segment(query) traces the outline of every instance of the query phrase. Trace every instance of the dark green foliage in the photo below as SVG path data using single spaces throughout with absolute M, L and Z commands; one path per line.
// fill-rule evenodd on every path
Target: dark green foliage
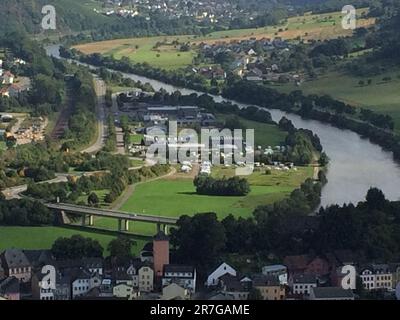
M 52 246 L 51 251 L 56 260 L 76 259 L 80 259 L 83 257 L 102 257 L 104 250 L 98 241 L 90 238 L 86 238 L 79 235 L 74 235 L 69 238 L 58 238 Z
M 246 179 L 235 176 L 227 179 L 225 178 L 219 180 L 205 175 L 198 175 L 194 180 L 194 184 L 196 188 L 196 193 L 204 195 L 227 196 L 243 196 L 247 195 L 250 191 L 250 185 Z
M 20 200 L 13 200 L 7 201 L 1 198 L 0 203 L 0 225 L 27 226 L 31 226 L 52 225 L 54 218 L 53 213 L 48 210 L 41 202 L 24 199 Z

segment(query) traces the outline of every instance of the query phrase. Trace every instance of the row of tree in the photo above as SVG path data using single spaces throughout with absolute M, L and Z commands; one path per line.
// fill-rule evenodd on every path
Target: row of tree
M 250 191 L 250 186 L 247 180 L 236 176 L 230 178 L 216 179 L 207 175 L 201 174 L 196 177 L 195 178 L 193 183 L 196 188 L 196 192 L 203 195 L 226 196 L 243 196 L 247 195 Z

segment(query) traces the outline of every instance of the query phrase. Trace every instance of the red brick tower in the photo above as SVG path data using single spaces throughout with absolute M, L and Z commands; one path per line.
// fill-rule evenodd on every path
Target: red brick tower
M 158 278 L 162 277 L 163 273 L 163 266 L 169 264 L 169 238 L 164 232 L 160 231 L 154 236 L 153 241 L 153 248 L 154 268 L 154 272 L 156 277 Z

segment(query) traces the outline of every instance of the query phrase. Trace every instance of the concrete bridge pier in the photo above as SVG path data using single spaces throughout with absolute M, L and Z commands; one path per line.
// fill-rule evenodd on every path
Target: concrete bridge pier
M 166 224 L 157 223 L 157 233 L 161 231 L 162 231 L 166 234 L 168 234 L 168 225 Z
M 122 231 L 129 231 L 129 220 L 125 220 L 124 223 L 124 230 Z
M 94 216 L 93 215 L 89 215 L 89 226 L 94 226 Z

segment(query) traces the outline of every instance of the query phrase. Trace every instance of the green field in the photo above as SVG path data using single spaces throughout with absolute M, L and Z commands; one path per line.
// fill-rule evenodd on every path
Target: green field
M 251 38 L 273 38 L 278 36 L 284 39 L 296 39 L 299 37 L 308 40 L 321 40 L 343 36 L 351 36 L 352 30 L 344 30 L 341 25 L 342 12 L 334 12 L 323 14 L 312 14 L 308 13 L 303 16 L 292 17 L 278 26 L 272 26 L 260 28 L 243 29 L 239 29 L 214 32 L 204 36 L 183 35 L 177 36 L 162 36 L 139 38 L 134 38 L 113 40 L 89 43 L 80 45 L 73 47 L 86 54 L 98 53 L 108 56 L 112 56 L 117 59 L 127 57 L 134 62 L 141 63 L 145 62 L 155 67 L 162 68 L 167 70 L 181 68 L 191 65 L 194 57 L 197 53 L 197 45 L 201 43 L 211 43 L 235 40 L 239 41 Z M 358 27 L 369 26 L 375 23 L 374 19 L 364 19 L 358 18 Z M 191 50 L 184 52 L 179 51 L 179 45 L 173 44 L 174 40 L 181 44 L 190 42 L 191 46 Z M 359 9 L 358 13 L 368 12 L 368 9 Z
M 256 146 L 260 145 L 265 147 L 269 146 L 273 146 L 280 145 L 284 144 L 287 134 L 287 132 L 283 131 L 275 124 L 267 124 L 259 122 L 249 120 L 239 117 L 240 122 L 244 125 L 246 129 L 254 129 L 255 139 L 255 144 Z M 223 121 L 229 117 L 221 114 L 217 114 L 217 120 Z
M 325 75 L 319 77 L 316 80 L 304 82 L 299 88 L 292 83 L 288 84 L 270 85 L 270 87 L 277 89 L 283 92 L 289 92 L 295 90 L 301 90 L 306 94 L 319 94 L 317 95 L 327 94 L 335 98 L 356 106 L 367 108 L 375 111 L 390 115 L 394 119 L 396 131 L 400 134 L 400 68 L 398 68 L 377 76 L 361 78 L 337 72 L 331 72 Z M 366 84 L 369 78 L 373 83 L 369 85 L 360 86 L 359 81 L 363 80 Z M 384 82 L 382 79 L 386 77 L 390 77 L 392 81 Z
M 121 211 L 144 214 L 149 214 L 178 217 L 184 214 L 193 215 L 200 212 L 217 212 L 219 219 L 231 214 L 237 217 L 242 216 L 246 217 L 251 216 L 254 209 L 258 206 L 272 203 L 280 200 L 286 197 L 306 179 L 312 176 L 314 170 L 310 167 L 302 167 L 295 171 L 285 172 L 272 170 L 272 175 L 267 175 L 263 172 L 254 172 L 248 179 L 251 185 L 251 191 L 247 196 L 239 197 L 209 196 L 201 195 L 197 195 L 191 178 L 182 178 L 180 175 L 174 178 L 167 178 L 138 185 L 130 199 L 122 206 Z M 155 226 L 150 224 L 136 223 L 132 223 L 130 232 L 143 232 L 150 235 L 155 233 Z M 100 218 L 95 221 L 96 226 L 107 228 L 116 228 L 118 222 L 105 218 Z M 213 175 L 220 177 L 233 175 L 233 169 L 229 168 L 213 168 Z
M 115 238 L 114 236 L 95 232 L 90 232 L 58 227 L 6 227 L 0 226 L 0 252 L 8 248 L 37 249 L 49 249 L 58 237 L 71 237 L 72 235 L 79 234 L 83 236 L 98 240 L 105 250 L 105 254 L 107 254 L 107 246 L 110 241 Z M 142 248 L 145 242 L 142 240 L 135 240 L 137 245 L 134 246 L 133 251 L 134 254 L 138 254 Z

